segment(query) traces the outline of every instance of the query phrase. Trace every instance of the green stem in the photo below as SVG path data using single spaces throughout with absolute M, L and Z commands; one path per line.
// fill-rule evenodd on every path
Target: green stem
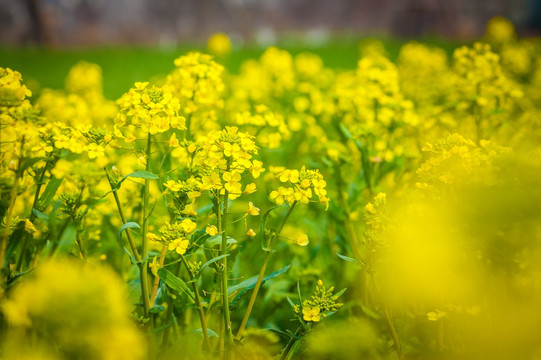
M 169 298 L 167 303 L 168 305 L 165 322 L 166 326 L 163 333 L 161 346 L 160 351 L 160 358 L 164 353 L 167 346 L 168 338 L 171 325 L 168 324 L 172 321 L 171 320 L 173 312 L 174 304 L 173 297 Z M 174 271 L 174 273 L 177 277 L 180 275 L 180 271 L 182 264 L 182 262 L 177 262 L 176 267 Z
M 227 340 L 225 345 L 229 345 L 233 340 L 230 317 L 229 301 L 228 292 L 228 280 L 227 257 L 224 257 L 222 261 L 222 271 L 221 275 L 222 285 L 222 294 L 223 316 L 225 329 L 225 333 Z M 223 206 L 223 213 L 219 222 L 220 223 L 222 240 L 221 249 L 221 255 L 227 255 L 227 227 L 228 205 L 228 198 L 229 192 L 226 190 L 225 192 Z M 229 165 L 228 168 L 229 171 Z
M 281 355 L 280 360 L 285 360 L 288 356 L 289 353 L 293 347 L 297 340 L 296 335 L 297 337 L 300 333 L 302 329 L 302 326 L 301 326 L 296 330 L 295 335 L 295 337 L 292 336 Z
M 150 307 L 148 283 L 148 271 L 147 273 L 148 261 L 147 257 L 148 245 L 147 235 L 148 229 L 149 194 L 150 180 L 145 178 L 143 197 L 143 210 L 142 243 L 142 248 L 141 253 L 143 257 L 140 267 L 141 271 L 140 271 L 142 287 L 142 292 L 144 308 L 144 315 L 146 319 L 150 318 Z M 150 172 L 151 148 L 151 134 L 148 133 L 146 152 L 146 171 Z M 149 321 L 150 326 L 152 326 L 151 321 Z
M 130 247 L 136 260 L 139 262 L 141 261 L 141 258 L 136 246 L 130 230 L 128 227 L 125 232 L 127 235 L 128 241 L 130 245 Z M 117 191 L 113 189 L 113 194 L 121 220 L 123 225 L 127 223 L 126 219 L 124 215 Z M 112 188 L 112 183 L 111 186 Z
M 87 256 L 86 251 L 84 247 L 83 239 L 80 236 L 79 230 L 77 233 L 77 239 L 76 241 L 78 245 L 82 258 L 86 263 L 87 260 Z
M 280 234 L 284 226 L 291 214 L 297 203 L 295 200 L 292 205 L 289 207 L 288 211 L 280 224 L 278 229 L 268 242 L 267 245 L 268 250 L 265 259 L 261 268 L 253 291 L 247 308 L 244 316 L 238 331 L 236 335 L 236 339 L 240 341 L 243 332 L 246 326 L 248 321 L 256 299 L 259 289 L 260 289 L 265 272 L 272 253 L 272 249 L 271 247 L 273 242 Z
M 33 211 L 37 206 L 39 199 L 39 197 L 43 183 L 47 168 L 49 165 L 51 160 L 49 159 L 46 163 L 40 175 L 38 180 L 35 194 L 29 217 L 29 221 L 33 221 L 36 217 Z M 28 232 L 24 232 L 21 251 L 19 255 L 16 267 L 16 272 L 20 272 L 24 258 L 24 254 L 28 245 L 28 240 L 29 234 Z
M 405 360 L 402 350 L 401 344 L 399 338 L 398 333 L 393 322 L 390 314 L 385 304 L 381 302 L 381 306 L 383 314 L 391 335 L 393 342 L 393 346 L 399 360 Z M 372 273 L 371 277 L 376 292 L 379 296 L 380 292 L 378 283 Z
M 18 186 L 22 171 L 21 170 L 21 160 L 23 153 L 23 149 L 25 141 L 24 135 L 21 141 L 20 154 L 16 171 L 15 173 L 15 177 L 11 193 L 10 194 L 10 202 L 8 208 L 5 225 L 4 231 L 1 238 L 0 249 L 0 255 L 2 279 L 6 276 L 8 271 L 5 267 L 5 259 L 8 237 L 9 237 L 10 227 L 13 216 L 14 207 L 17 196 L 17 192 Z M 0 299 L 3 295 L 4 285 L 0 286 Z
M 195 277 L 189 267 L 185 257 L 181 254 L 181 258 L 183 263 L 186 268 L 190 278 L 192 286 L 195 296 L 195 301 L 197 309 L 199 314 L 201 326 L 204 338 L 206 350 L 210 351 L 211 347 L 210 346 L 210 342 L 208 334 L 206 319 L 203 309 Z

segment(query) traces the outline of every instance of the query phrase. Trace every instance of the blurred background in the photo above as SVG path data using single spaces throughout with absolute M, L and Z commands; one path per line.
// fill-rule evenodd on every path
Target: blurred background
M 74 46 L 131 44 L 172 45 L 203 42 L 216 31 L 226 32 L 236 44 L 251 44 L 270 45 L 283 36 L 302 36 L 304 42 L 318 44 L 337 34 L 391 35 L 406 38 L 425 36 L 440 36 L 466 40 L 480 37 L 488 20 L 498 14 L 512 20 L 520 34 L 530 34 L 539 32 L 541 25 L 541 0 L 378 0 L 134 0 L 0 0 L 0 43 L 5 45 L 40 44 L 51 46 Z

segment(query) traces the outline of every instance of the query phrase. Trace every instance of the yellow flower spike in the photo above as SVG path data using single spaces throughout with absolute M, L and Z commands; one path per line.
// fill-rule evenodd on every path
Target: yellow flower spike
M 316 322 L 320 321 L 320 308 L 318 307 L 309 308 L 311 307 L 304 307 L 303 310 L 303 318 L 305 321 L 312 322 Z
M 251 216 L 255 216 L 259 215 L 260 209 L 254 206 L 252 202 L 249 202 L 248 205 L 249 207 L 246 213 L 246 214 Z
M 218 230 L 216 226 L 215 225 L 211 225 L 206 227 L 205 232 L 210 236 L 216 236 L 218 234 Z

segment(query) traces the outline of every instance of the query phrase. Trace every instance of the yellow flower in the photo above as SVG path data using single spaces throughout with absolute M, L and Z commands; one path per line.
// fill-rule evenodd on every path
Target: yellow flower
M 158 277 L 158 271 L 161 267 L 157 259 L 157 256 L 155 256 L 152 261 L 149 265 L 154 276 Z
M 181 222 L 181 226 L 184 231 L 188 234 L 192 233 L 196 228 L 196 223 L 190 219 L 185 219 Z
M 250 228 L 247 232 L 246 235 L 251 237 L 255 237 L 256 235 L 256 234 L 253 229 Z
M 251 183 L 245 186 L 244 194 L 248 194 L 247 195 L 254 193 L 256 190 L 256 185 L 255 183 Z
M 254 206 L 252 202 L 249 202 L 248 207 L 249 205 L 249 207 L 246 214 L 248 215 L 255 216 L 259 215 L 259 213 L 260 209 Z
M 181 190 L 182 188 L 182 184 L 175 182 L 177 181 L 172 180 L 168 180 L 167 182 L 163 184 L 163 185 L 171 191 L 173 192 L 177 192 Z
M 266 171 L 265 170 L 262 166 L 263 164 L 262 162 L 257 160 L 253 160 L 251 169 L 250 170 L 251 173 L 254 178 L 258 178 L 262 172 Z
M 193 203 L 189 203 L 191 204 L 186 205 L 184 209 L 183 211 L 182 209 L 182 214 L 190 216 L 197 216 L 197 213 L 194 208 L 194 204 Z
M 376 214 L 377 212 L 377 211 L 373 205 L 372 203 L 368 203 L 365 207 L 365 210 L 370 214 Z
M 157 235 L 153 233 L 149 232 L 147 234 L 147 239 L 151 241 L 158 241 L 160 240 L 160 236 Z
M 301 246 L 307 246 L 309 242 L 308 236 L 305 234 L 303 233 L 299 235 L 295 240 L 296 243 Z
M 32 233 L 37 231 L 37 230 L 34 225 L 30 220 L 26 219 L 25 222 L 25 231 L 29 232 L 27 233 Z
M 173 133 L 169 140 L 168 141 L 169 146 L 172 147 L 177 147 L 179 146 L 179 142 L 177 138 L 176 139 L 176 134 Z
M 447 316 L 446 312 L 443 312 L 437 309 L 435 310 L 437 311 L 427 313 L 427 319 L 430 321 L 436 321 Z
M 241 180 L 241 176 L 239 173 L 233 172 L 225 172 L 223 175 L 223 179 L 225 182 L 225 186 L 224 184 L 225 189 L 231 193 L 235 194 L 239 194 L 242 192 L 241 189 L 241 185 L 239 181 Z
M 209 52 L 214 54 L 220 56 L 226 55 L 230 53 L 232 47 L 231 42 L 228 36 L 224 33 L 215 33 L 208 39 L 207 48 Z
M 216 236 L 218 234 L 218 230 L 216 226 L 214 225 L 210 225 L 212 226 L 207 226 L 205 232 L 210 236 Z
M 96 144 L 92 143 L 87 146 L 88 156 L 88 157 L 92 159 L 97 158 L 104 156 L 105 152 L 105 150 L 103 147 L 103 146 Z
M 171 252 L 171 250 L 175 250 L 179 255 L 185 254 L 187 249 L 189 245 L 189 240 L 185 239 L 179 239 L 181 238 L 174 240 L 170 243 L 169 244 L 168 248 Z
M 316 322 L 320 321 L 320 307 L 313 307 L 315 308 L 305 307 L 303 309 L 303 319 L 306 321 L 312 322 Z
M 288 181 L 294 184 L 299 182 L 299 171 L 297 170 L 292 170 L 286 169 L 280 174 L 279 179 L 282 182 L 288 182 Z

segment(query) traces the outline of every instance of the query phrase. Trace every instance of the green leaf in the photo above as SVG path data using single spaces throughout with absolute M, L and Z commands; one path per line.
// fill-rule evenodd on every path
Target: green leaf
M 62 179 L 58 179 L 54 177 L 52 177 L 39 199 L 39 203 L 40 207 L 44 209 L 50 204 L 54 197 L 58 189 L 62 182 Z
M 217 261 L 230 255 L 231 254 L 225 254 L 216 257 L 210 260 L 209 260 L 201 266 L 198 272 L 200 274 L 204 268 Z
M 347 289 L 348 288 L 345 288 L 341 290 L 332 296 L 337 298 L 344 294 Z
M 287 332 L 272 328 L 270 328 L 266 330 L 268 330 L 275 333 L 279 336 L 280 336 L 286 340 L 287 340 L 291 339 L 291 335 L 288 333 Z
M 47 158 L 43 157 L 35 157 L 33 158 L 25 158 L 20 166 L 20 171 L 23 171 L 32 166 L 38 162 Z
M 49 215 L 42 212 L 36 209 L 32 209 L 33 212 L 36 217 L 40 220 L 47 223 L 49 220 Z
M 222 236 L 220 235 L 216 235 L 207 239 L 206 244 L 207 247 L 211 247 L 222 244 Z M 236 244 L 238 242 L 234 238 L 228 237 L 227 242 L 228 245 L 232 244 Z
M 245 292 L 254 288 L 257 281 L 258 275 L 256 275 L 236 285 L 229 287 L 228 294 L 230 295 L 236 291 L 241 291 L 237 296 L 234 301 L 239 297 Z M 262 279 L 262 285 L 266 281 L 274 278 L 288 271 L 291 266 L 292 265 L 288 265 L 283 268 L 279 270 L 273 272 L 267 276 Z
M 155 305 L 150 309 L 150 313 L 154 314 L 162 312 L 165 310 L 165 307 L 161 305 Z
M 135 228 L 140 229 L 140 225 L 138 223 L 134 222 L 128 222 L 124 224 L 123 223 L 122 228 L 121 226 L 118 236 L 119 234 L 119 239 L 123 238 L 122 237 L 122 232 L 127 229 L 130 228 Z
M 186 293 L 191 301 L 191 303 L 194 303 L 195 295 L 188 287 L 184 281 L 173 274 L 164 268 L 160 268 L 158 271 L 158 275 L 163 282 L 168 285 L 171 289 L 176 290 L 179 294 Z
M 77 229 L 75 224 L 71 223 L 66 227 L 66 228 L 62 234 L 57 248 L 57 252 L 63 254 L 67 254 L 72 248 L 74 243 L 75 243 L 77 235 Z
M 359 260 L 349 257 L 339 254 L 336 255 L 340 258 L 342 258 L 341 259 L 354 264 L 359 267 L 364 269 L 364 266 Z
M 147 179 L 151 180 L 155 180 L 159 179 L 159 176 L 150 172 L 146 171 L 136 171 L 125 176 L 120 180 L 118 182 L 116 186 L 115 191 L 119 189 L 121 185 L 128 177 L 137 178 Z
M 209 336 L 209 338 L 212 337 L 217 338 L 219 337 L 217 333 L 211 329 L 209 328 L 207 328 L 207 332 Z M 192 333 L 197 334 L 201 336 L 203 336 L 203 333 L 202 328 L 197 328 L 192 331 Z
M 288 297 L 286 297 L 289 303 L 292 307 L 293 308 L 297 305 Z
M 261 222 L 260 230 L 261 244 L 262 249 L 267 252 L 272 251 L 267 245 L 266 237 L 265 233 L 265 229 L 267 218 L 273 210 L 278 208 L 281 206 L 278 206 L 271 208 L 266 211 L 263 216 Z

